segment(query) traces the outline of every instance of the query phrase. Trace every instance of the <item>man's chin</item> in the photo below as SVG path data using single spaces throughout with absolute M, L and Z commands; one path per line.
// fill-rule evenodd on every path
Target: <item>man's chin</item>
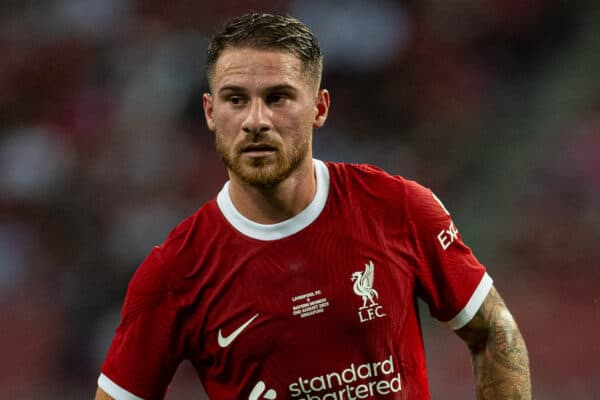
M 274 186 L 286 179 L 289 174 L 279 170 L 270 165 L 268 166 L 243 167 L 239 170 L 234 172 L 242 181 L 253 186 L 266 187 Z
M 222 157 L 231 173 L 232 173 L 243 182 L 250 185 L 258 187 L 272 187 L 277 185 L 287 179 L 301 165 L 303 157 L 293 157 L 289 159 L 285 159 L 279 156 L 251 158 L 242 156 L 235 159 L 229 159 Z

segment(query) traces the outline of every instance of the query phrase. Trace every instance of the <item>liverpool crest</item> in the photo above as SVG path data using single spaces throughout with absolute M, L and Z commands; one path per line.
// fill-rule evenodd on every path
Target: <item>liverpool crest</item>
M 382 306 L 378 304 L 379 294 L 373 287 L 374 279 L 374 263 L 370 260 L 365 266 L 364 271 L 357 271 L 352 273 L 351 279 L 354 283 L 353 288 L 354 293 L 362 298 L 363 303 L 360 307 L 358 313 L 360 321 L 364 322 L 385 316 Z

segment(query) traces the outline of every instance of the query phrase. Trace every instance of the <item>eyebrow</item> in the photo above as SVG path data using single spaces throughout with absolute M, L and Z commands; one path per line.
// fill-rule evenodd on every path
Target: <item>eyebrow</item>
M 298 90 L 297 88 L 291 85 L 287 84 L 281 84 L 279 85 L 271 86 L 264 89 L 264 90 L 269 92 L 288 91 L 292 91 L 294 92 Z M 219 89 L 218 93 L 220 94 L 224 92 L 244 92 L 248 91 L 244 87 L 235 85 L 226 85 Z
M 221 88 L 220 88 L 218 92 L 220 93 L 228 91 L 235 92 L 244 92 L 245 90 L 243 87 L 234 85 L 228 85 Z
M 278 85 L 271 87 L 267 88 L 268 90 L 272 92 L 285 91 L 295 91 L 299 90 L 295 87 L 291 85 L 287 84 L 280 84 L 282 85 Z

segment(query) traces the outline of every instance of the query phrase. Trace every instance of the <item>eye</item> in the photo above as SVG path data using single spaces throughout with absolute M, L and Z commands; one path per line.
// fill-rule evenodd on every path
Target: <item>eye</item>
M 268 95 L 266 101 L 269 104 L 279 104 L 284 102 L 287 98 L 286 94 L 280 93 L 274 93 Z
M 229 102 L 234 105 L 239 105 L 243 104 L 244 100 L 242 96 L 234 95 L 233 95 L 228 98 L 228 100 Z

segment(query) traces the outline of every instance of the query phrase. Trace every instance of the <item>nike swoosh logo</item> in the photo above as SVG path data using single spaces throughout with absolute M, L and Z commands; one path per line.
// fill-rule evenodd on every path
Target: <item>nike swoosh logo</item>
M 235 330 L 229 335 L 225 337 L 222 334 L 221 329 L 219 329 L 218 336 L 218 343 L 221 348 L 225 348 L 231 344 L 242 332 L 246 328 L 260 315 L 258 313 L 255 315 Z

